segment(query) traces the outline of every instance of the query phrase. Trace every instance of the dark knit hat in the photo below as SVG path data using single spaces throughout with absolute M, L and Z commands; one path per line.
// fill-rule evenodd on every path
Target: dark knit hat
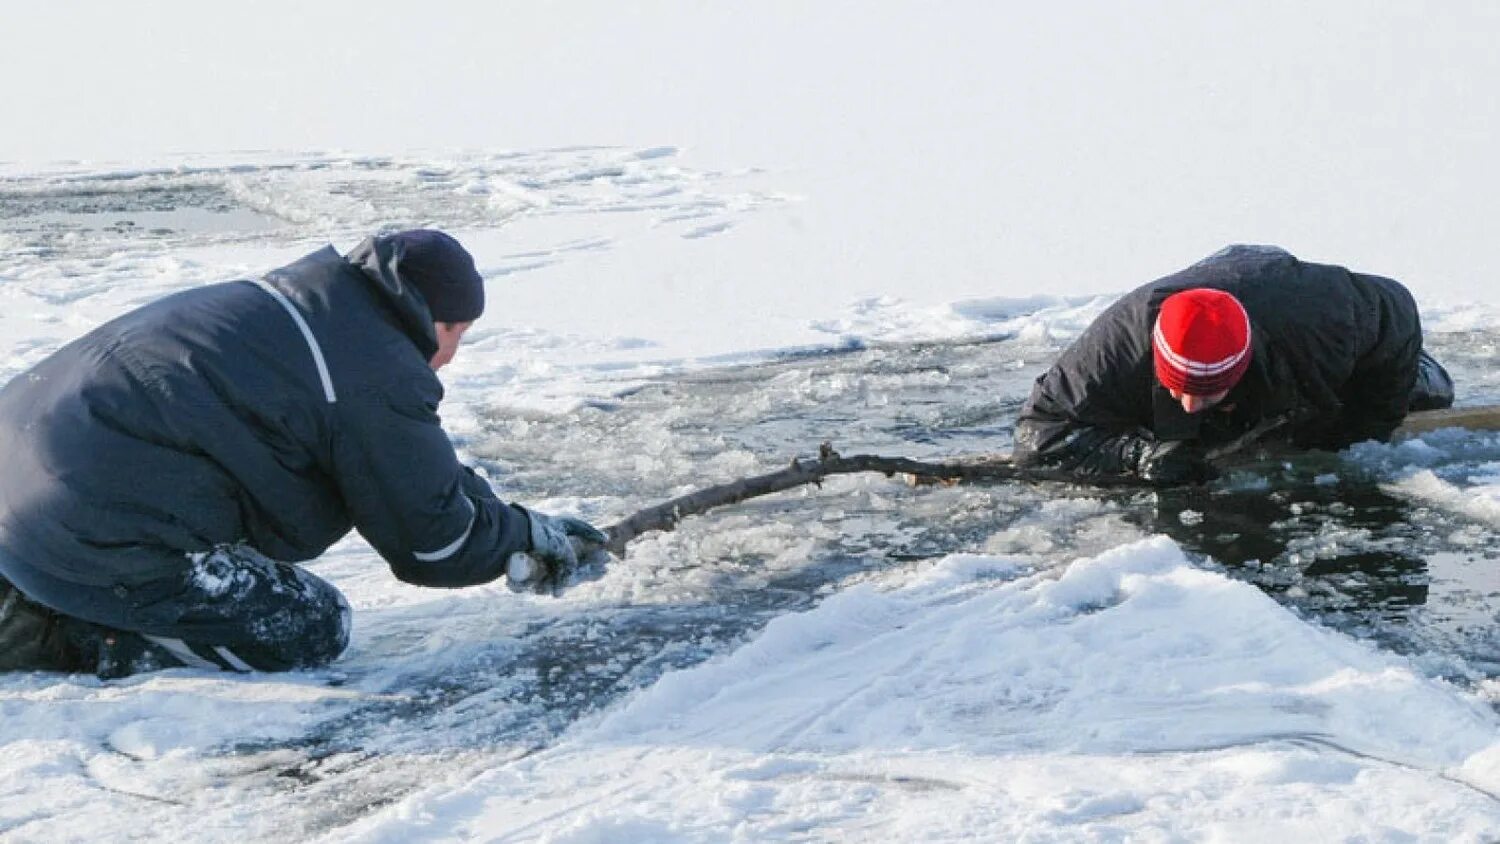
M 435 322 L 459 323 L 475 321 L 484 311 L 484 286 L 471 255 L 452 236 L 437 230 L 417 229 L 398 232 L 385 237 L 393 248 L 401 278 L 420 291 Z
M 1211 288 L 1196 288 L 1178 292 L 1164 300 L 1153 329 L 1153 349 L 1155 373 L 1161 384 L 1171 390 L 1194 396 L 1209 396 L 1226 391 L 1236 384 L 1248 368 L 1251 357 L 1251 324 L 1243 305 L 1231 294 Z

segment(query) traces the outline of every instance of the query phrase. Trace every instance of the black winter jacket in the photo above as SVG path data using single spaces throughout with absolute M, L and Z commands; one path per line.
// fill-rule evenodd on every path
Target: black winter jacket
M 1336 448 L 1366 439 L 1385 439 L 1401 423 L 1416 376 L 1422 336 L 1417 306 L 1406 288 L 1392 280 L 1299 260 L 1277 247 L 1231 246 L 1193 266 L 1132 291 L 1107 309 L 1037 382 L 1018 420 L 1014 455 L 1021 464 L 1058 467 L 1085 476 L 1129 476 L 1138 471 L 1134 461 L 1152 442 L 1174 440 L 1193 441 L 1205 447 L 1226 443 L 1264 421 L 1285 416 L 1293 420 L 1281 433 L 1300 446 Z M 1252 359 L 1249 370 L 1218 408 L 1188 415 L 1154 378 L 1151 331 L 1162 301 L 1177 291 L 1198 287 L 1216 288 L 1237 296 L 1252 322 Z
M 403 581 L 435 587 L 485 583 L 503 574 L 507 556 L 529 544 L 525 512 L 500 502 L 486 483 L 460 464 L 435 412 L 444 391 L 427 362 L 437 345 L 431 318 L 419 293 L 401 279 L 399 254 L 377 237 L 343 258 L 328 247 L 254 281 L 229 282 L 181 292 L 124 315 L 69 344 L 0 391 L 0 573 L 35 600 L 62 612 L 104 624 L 120 624 L 122 608 L 110 605 L 109 592 L 183 571 L 189 554 L 240 541 L 282 561 L 309 561 L 356 527 Z

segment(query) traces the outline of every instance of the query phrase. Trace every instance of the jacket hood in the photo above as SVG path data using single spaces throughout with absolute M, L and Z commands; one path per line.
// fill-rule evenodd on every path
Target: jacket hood
M 418 288 L 403 276 L 401 270 L 403 248 L 399 241 L 385 236 L 374 236 L 364 240 L 344 257 L 347 262 L 359 269 L 385 301 L 392 307 L 405 331 L 419 347 L 425 357 L 430 358 L 438 349 L 434 321 L 429 308 Z

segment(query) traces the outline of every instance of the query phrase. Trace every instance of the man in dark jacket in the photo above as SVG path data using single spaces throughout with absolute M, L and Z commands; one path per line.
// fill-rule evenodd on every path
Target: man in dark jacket
M 555 589 L 605 538 L 580 520 L 551 517 L 501 502 L 483 479 L 459 462 L 435 412 L 443 393 L 435 371 L 451 359 L 464 332 L 484 308 L 483 283 L 469 254 L 446 233 L 418 229 L 369 239 L 344 257 L 327 247 L 256 280 L 222 283 L 178 293 L 127 314 L 71 343 L 0 390 L 0 669 L 39 668 L 117 676 L 152 667 L 183 665 L 234 670 L 281 670 L 327 664 L 348 642 L 349 607 L 336 588 L 293 563 L 314 558 L 356 527 L 404 582 L 441 588 L 482 584 L 508 574 L 514 589 Z
M 1409 410 L 1450 406 L 1453 387 L 1443 367 L 1423 351 L 1419 312 L 1408 290 L 1393 280 L 1300 260 L 1276 247 L 1232 246 L 1187 269 L 1136 289 L 1108 308 L 1036 383 L 1018 421 L 1014 456 L 1020 464 L 1064 470 L 1084 479 L 1133 478 L 1164 484 L 1203 481 L 1213 473 L 1204 451 L 1258 430 L 1270 431 L 1302 447 L 1339 448 L 1365 439 L 1387 439 Z

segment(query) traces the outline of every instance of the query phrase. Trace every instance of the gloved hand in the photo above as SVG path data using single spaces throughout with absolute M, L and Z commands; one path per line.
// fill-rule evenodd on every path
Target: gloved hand
M 577 581 L 585 566 L 596 568 L 601 574 L 607 536 L 583 520 L 572 517 L 556 517 L 521 508 L 530 522 L 530 546 L 528 551 L 512 554 L 507 563 L 507 585 L 512 591 L 557 594 Z
M 1086 427 L 1078 429 L 1067 437 L 1056 450 L 1060 466 L 1084 478 L 1106 478 L 1137 473 L 1142 456 L 1156 441 L 1134 433 L 1111 433 L 1102 429 Z
M 1137 470 L 1140 477 L 1153 485 L 1164 486 L 1205 483 L 1218 477 L 1218 471 L 1208 462 L 1204 449 L 1192 441 L 1156 441 L 1148 444 L 1142 451 L 1138 459 Z

